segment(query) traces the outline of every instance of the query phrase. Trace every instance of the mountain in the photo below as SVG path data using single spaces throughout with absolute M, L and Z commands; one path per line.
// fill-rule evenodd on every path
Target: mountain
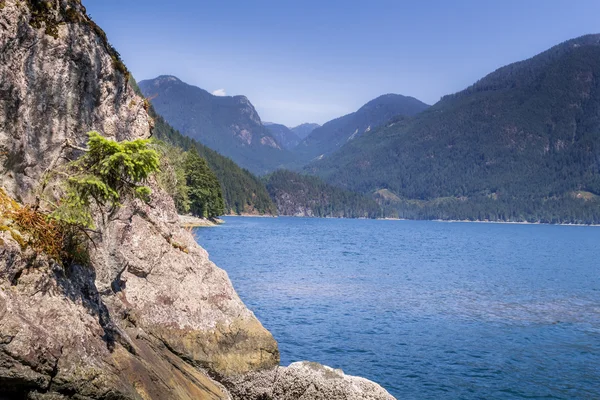
M 395 94 L 388 94 L 379 97 L 369 102 L 355 112 L 328 122 L 312 131 L 294 150 L 302 161 L 307 162 L 319 157 L 326 156 L 340 148 L 346 143 L 359 137 L 398 115 L 407 116 L 412 116 L 428 108 L 428 105 L 414 98 Z
M 307 170 L 343 187 L 376 195 L 380 202 L 400 216 L 414 218 L 470 219 L 484 220 L 600 223 L 600 35 L 588 35 L 562 43 L 530 59 L 503 67 L 485 77 L 464 91 L 447 96 L 427 110 L 411 118 L 399 117 L 382 127 L 347 144 L 332 156 L 312 164 Z
M 264 122 L 263 124 L 269 131 L 281 147 L 287 149 L 291 149 L 298 145 L 302 139 L 295 133 L 291 129 L 284 125 L 274 123 Z
M 285 170 L 278 170 L 266 178 L 267 189 L 276 205 L 279 214 L 289 216 L 318 217 L 359 218 L 376 218 L 382 216 L 382 211 L 380 207 L 372 198 L 327 184 L 317 177 L 300 174 Z
M 161 76 L 155 79 L 138 82 L 144 96 L 148 97 L 158 113 L 174 128 L 214 150 L 230 158 L 238 164 L 256 174 L 264 174 L 291 160 L 291 155 L 279 145 L 266 127 L 264 127 L 258 114 L 253 106 L 245 96 L 215 96 L 200 88 L 185 83 L 173 76 Z
M 295 127 L 291 128 L 291 131 L 297 135 L 300 139 L 304 139 L 305 138 L 316 129 L 320 127 L 320 125 L 315 123 L 304 123 Z
M 161 116 L 157 114 L 153 106 L 148 107 L 148 114 L 154 119 L 154 127 L 152 131 L 152 137 L 163 141 L 187 151 L 193 147 L 197 149 L 198 153 L 205 159 L 211 169 L 215 174 L 221 185 L 227 213 L 232 214 L 243 214 L 276 215 L 277 211 L 275 206 L 271 201 L 268 193 L 262 181 L 247 170 L 241 168 L 230 159 L 221 155 L 215 151 L 188 137 L 183 135 L 168 124 Z M 138 89 L 134 80 L 130 78 L 130 83 L 134 88 Z

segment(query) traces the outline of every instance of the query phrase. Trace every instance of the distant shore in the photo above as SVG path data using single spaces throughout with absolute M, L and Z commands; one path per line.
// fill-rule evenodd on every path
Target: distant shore
M 473 220 L 475 221 L 467 220 L 445 220 L 435 219 L 437 220 L 430 220 L 435 222 L 458 223 L 480 223 L 503 224 L 508 224 L 531 225 L 545 225 L 568 226 L 596 227 L 600 227 L 600 224 L 585 224 L 563 223 L 554 223 L 538 222 L 516 221 L 491 221 Z
M 449 223 L 479 223 L 502 224 L 536 225 L 545 225 L 568 226 L 591 227 L 600 227 L 600 224 L 584 224 L 562 223 L 529 222 L 525 221 L 499 221 L 477 220 L 452 220 L 434 219 L 430 220 L 422 219 L 412 219 L 388 217 L 380 218 L 357 218 L 335 217 L 321 217 L 299 216 L 283 215 L 279 216 L 269 215 L 265 215 L 243 214 L 239 215 L 235 214 L 229 214 L 225 217 L 252 217 L 263 218 L 267 217 L 274 218 L 280 217 L 299 218 L 311 218 L 334 219 L 367 219 L 387 221 L 427 221 Z
M 186 215 L 179 215 L 179 220 L 182 227 L 190 228 L 199 227 L 212 227 L 217 226 L 224 223 L 223 219 L 216 218 L 212 219 L 200 218 L 192 216 Z
M 227 214 L 222 216 L 229 217 L 248 217 L 267 218 L 276 218 L 279 216 L 277 215 L 273 215 L 265 214 L 259 215 L 261 214 L 241 213 L 243 214 Z

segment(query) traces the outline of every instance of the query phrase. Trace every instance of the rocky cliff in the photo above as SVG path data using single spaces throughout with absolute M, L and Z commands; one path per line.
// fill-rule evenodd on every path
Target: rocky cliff
M 257 374 L 272 374 L 279 363 L 277 343 L 237 296 L 225 272 L 215 266 L 189 232 L 180 228 L 172 200 L 153 183 L 151 201 L 128 200 L 120 208 L 97 213 L 88 262 L 84 265 L 59 263 L 45 254 L 22 245 L 4 225 L 9 224 L 0 213 L 0 399 L 217 399 L 244 398 L 235 388 L 262 387 Z M 145 100 L 136 95 L 128 83 L 128 72 L 98 26 L 90 20 L 78 0 L 59 0 L 51 2 L 0 0 L 0 184 L 10 196 L 25 204 L 35 202 L 45 172 L 76 156 L 67 144 L 85 145 L 87 131 L 94 129 L 115 140 L 150 137 L 153 124 L 145 109 Z
M 225 273 L 209 261 L 206 252 L 197 246 L 191 234 L 179 228 L 177 215 L 170 199 L 156 187 L 151 204 L 133 201 L 97 222 L 98 228 L 89 266 L 61 266 L 44 257 L 22 251 L 7 233 L 2 239 L 0 274 L 0 386 L 21 393 L 57 393 L 68 395 L 76 393 L 92 398 L 198 398 L 200 393 L 208 398 L 224 398 L 224 392 L 195 366 L 218 376 L 278 365 L 277 343 L 239 299 Z M 45 3 L 5 1 L 0 14 L 0 138 L 2 170 L 1 183 L 9 194 L 23 202 L 31 202 L 43 172 L 67 156 L 63 145 L 67 139 L 76 144 L 84 144 L 86 131 L 94 129 L 116 140 L 150 137 L 151 122 L 144 108 L 144 101 L 129 88 L 127 73 L 101 31 L 85 14 L 78 1 Z

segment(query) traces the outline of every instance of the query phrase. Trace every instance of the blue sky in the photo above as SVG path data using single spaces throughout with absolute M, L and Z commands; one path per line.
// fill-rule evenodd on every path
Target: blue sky
M 228 95 L 246 94 L 264 120 L 293 126 L 303 122 L 324 122 L 355 110 L 368 101 L 382 94 L 395 93 L 412 96 L 433 105 L 443 95 L 461 90 L 501 66 L 530 57 L 558 43 L 584 34 L 600 32 L 600 0 L 540 0 L 372 1 L 280 0 L 276 1 L 118 0 L 83 0 L 89 14 L 104 30 L 138 81 L 164 74 L 173 75 L 211 92 L 220 90 Z

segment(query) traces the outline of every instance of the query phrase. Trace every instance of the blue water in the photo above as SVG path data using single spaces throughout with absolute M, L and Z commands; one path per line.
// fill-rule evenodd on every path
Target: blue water
M 207 249 L 213 261 L 227 271 L 239 295 L 279 342 L 282 364 L 308 359 L 342 369 L 349 374 L 363 376 L 379 383 L 398 399 L 600 399 L 600 228 L 564 226 L 288 218 L 254 218 L 228 217 L 222 227 L 196 229 L 197 241 Z

